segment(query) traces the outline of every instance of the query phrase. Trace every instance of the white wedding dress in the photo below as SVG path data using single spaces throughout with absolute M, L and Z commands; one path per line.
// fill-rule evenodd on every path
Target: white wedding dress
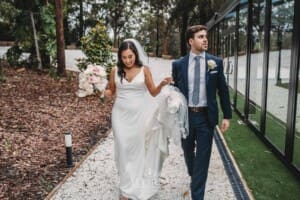
M 167 152 L 161 152 L 152 145 L 153 149 L 147 149 L 150 143 L 156 143 L 157 136 L 153 135 L 146 141 L 147 134 L 146 126 L 150 127 L 151 119 L 155 112 L 153 105 L 147 105 L 144 101 L 148 98 L 147 89 L 144 80 L 144 71 L 142 67 L 141 70 L 130 83 L 124 78 L 122 84 L 116 70 L 115 76 L 116 90 L 116 97 L 112 112 L 112 126 L 114 135 L 115 149 L 115 158 L 120 179 L 120 191 L 122 195 L 132 199 L 147 199 L 154 195 L 158 191 L 159 187 L 158 178 L 164 158 L 167 154 Z M 147 109 L 151 106 L 154 109 Z
M 174 119 L 167 129 L 166 119 L 165 121 L 166 113 L 161 111 L 166 109 L 166 98 L 161 95 L 157 98 L 150 97 L 145 84 L 143 66 L 140 71 L 129 83 L 125 78 L 122 82 L 115 69 L 116 98 L 112 110 L 112 127 L 114 136 L 115 150 L 115 159 L 120 179 L 120 183 L 119 188 L 122 195 L 128 198 L 136 200 L 143 200 L 148 199 L 158 192 L 160 187 L 158 178 L 161 172 L 163 162 L 168 154 L 168 139 L 172 130 L 173 134 L 175 120 Z

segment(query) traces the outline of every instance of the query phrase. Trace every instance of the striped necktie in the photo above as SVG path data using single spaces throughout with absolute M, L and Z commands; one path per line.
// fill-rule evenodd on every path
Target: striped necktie
M 199 97 L 200 81 L 200 56 L 197 56 L 193 59 L 195 59 L 194 76 L 194 81 L 192 97 L 192 101 L 194 105 L 197 105 L 199 102 Z

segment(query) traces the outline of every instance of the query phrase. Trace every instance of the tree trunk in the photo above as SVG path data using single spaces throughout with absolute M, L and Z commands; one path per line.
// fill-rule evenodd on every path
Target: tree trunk
M 42 69 L 41 59 L 40 54 L 38 43 L 37 35 L 36 31 L 34 18 L 33 13 L 34 12 L 30 11 L 30 15 L 31 21 L 33 32 L 34 40 L 35 48 L 37 59 L 38 65 L 38 69 Z
M 166 35 L 164 35 L 163 39 L 162 43 L 163 42 L 162 50 L 162 54 L 164 55 L 168 55 L 168 39 Z
M 79 34 L 80 38 L 79 38 L 80 40 L 83 36 L 84 28 L 83 11 L 83 0 L 79 0 L 80 11 L 79 14 L 79 23 L 80 27 Z
M 4 76 L 2 66 L 2 61 L 0 58 L 0 83 L 4 80 Z
M 164 20 L 162 24 L 163 35 L 162 42 L 162 54 L 164 55 L 168 55 L 168 33 L 169 32 L 168 28 L 169 30 L 168 26 L 168 22 L 164 22 L 167 20 Z
M 48 68 L 51 66 L 51 59 L 49 55 L 47 55 L 45 51 L 42 51 L 41 54 L 41 59 L 42 65 L 45 69 L 45 67 Z
M 182 17 L 182 29 L 180 35 L 180 40 L 181 56 L 182 56 L 186 55 L 187 51 L 187 46 L 185 38 L 185 32 L 187 28 L 188 24 L 188 14 L 186 13 L 184 13 Z
M 113 40 L 113 46 L 116 48 L 118 48 L 119 43 L 118 45 L 119 42 L 117 42 L 117 38 L 118 38 L 116 27 L 113 27 L 113 35 L 114 33 Z
M 65 58 L 65 44 L 64 39 L 63 20 L 63 0 L 55 0 L 55 5 L 56 23 L 56 30 L 57 48 L 57 74 L 60 76 L 64 76 L 66 75 Z
M 156 20 L 156 52 L 155 50 L 156 54 L 156 57 L 160 56 L 159 55 L 159 16 L 160 18 L 159 13 L 159 8 L 157 8 L 156 17 L 157 17 Z

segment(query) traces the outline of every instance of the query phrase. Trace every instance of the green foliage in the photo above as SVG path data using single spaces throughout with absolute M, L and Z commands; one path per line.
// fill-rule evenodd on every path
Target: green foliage
M 22 53 L 23 52 L 19 46 L 15 45 L 16 46 L 13 46 L 7 50 L 6 56 L 8 63 L 12 66 L 17 66 L 21 64 L 20 58 Z
M 55 13 L 54 6 L 50 4 L 47 6 L 43 6 L 41 9 L 41 14 L 40 12 L 41 18 L 41 30 L 42 28 L 40 35 L 41 44 L 43 44 L 41 50 L 45 50 L 46 54 L 52 57 L 56 57 L 56 25 L 54 13 Z
M 54 67 L 50 67 L 48 70 L 48 72 L 49 76 L 55 80 L 59 80 L 61 78 L 57 73 L 57 69 Z
M 11 41 L 15 38 L 12 37 L 11 31 L 11 27 L 13 27 L 16 16 L 18 14 L 18 10 L 16 9 L 12 3 L 13 2 L 0 1 L 0 36 L 2 40 L 7 41 Z
M 114 34 L 113 42 L 113 46 L 116 47 L 118 46 L 118 42 L 120 38 L 125 37 L 126 33 L 128 33 L 138 28 L 137 24 L 139 24 L 138 19 L 139 21 L 139 17 L 137 15 L 140 11 L 137 12 L 137 8 L 141 7 L 143 1 L 133 0 L 106 0 L 99 4 L 101 11 L 101 12 L 106 19 L 106 23 L 110 26 Z
M 21 10 L 31 10 L 36 9 L 37 5 L 38 7 L 39 1 L 37 0 L 25 1 L 23 0 L 14 0 L 15 7 Z
M 91 28 L 87 35 L 81 38 L 82 51 L 83 51 L 87 58 L 86 58 L 79 60 L 78 67 L 81 71 L 85 70 L 88 64 L 97 64 L 106 67 L 107 71 L 109 72 L 111 68 L 115 63 L 112 56 L 111 49 L 111 42 L 108 36 L 108 34 L 106 28 L 103 23 L 99 21 L 96 25 L 95 27 Z
M 12 23 L 14 20 L 18 12 L 18 10 L 14 7 L 12 3 L 3 1 L 1 1 L 0 4 L 0 17 L 1 21 L 10 25 L 12 25 Z
M 12 33 L 15 40 L 15 46 L 11 48 L 7 54 L 7 58 L 10 65 L 16 66 L 21 65 L 27 65 L 31 67 L 37 66 L 37 62 L 31 21 L 29 14 L 29 11 L 34 11 L 34 16 L 35 24 L 37 31 L 38 41 L 40 53 L 42 57 L 42 65 L 47 67 L 51 66 L 50 59 L 54 62 L 56 61 L 56 34 L 54 8 L 53 4 L 47 4 L 47 6 L 42 5 L 42 3 L 38 1 L 32 1 L 30 5 L 26 5 L 21 1 L 17 1 L 16 6 L 14 11 L 15 15 L 12 25 Z M 22 53 L 30 53 L 26 60 L 22 61 L 19 59 Z
M 28 52 L 32 52 L 33 48 L 34 48 L 33 43 L 33 39 L 32 32 L 30 24 L 30 19 L 28 13 L 28 12 L 23 11 L 19 10 L 18 15 L 17 13 L 14 25 L 12 29 L 12 33 L 15 39 L 15 45 L 10 48 L 7 52 L 6 55 L 8 63 L 12 66 L 19 66 L 25 63 L 25 61 L 20 59 L 22 58 L 21 57 L 22 53 Z
M 16 44 L 25 52 L 30 52 L 33 45 L 33 41 L 32 30 L 30 19 L 28 12 L 22 11 L 20 11 L 16 17 L 15 24 L 15 25 L 12 29 Z

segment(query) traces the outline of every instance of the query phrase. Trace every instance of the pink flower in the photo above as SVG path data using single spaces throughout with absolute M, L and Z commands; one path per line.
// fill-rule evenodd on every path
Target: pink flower
M 107 74 L 105 68 L 99 65 L 91 64 L 87 66 L 86 70 L 80 73 L 79 76 L 79 88 L 80 88 L 77 94 L 80 97 L 82 97 L 93 94 L 95 91 L 96 90 L 100 91 L 102 93 L 105 89 L 108 81 L 107 80 Z

